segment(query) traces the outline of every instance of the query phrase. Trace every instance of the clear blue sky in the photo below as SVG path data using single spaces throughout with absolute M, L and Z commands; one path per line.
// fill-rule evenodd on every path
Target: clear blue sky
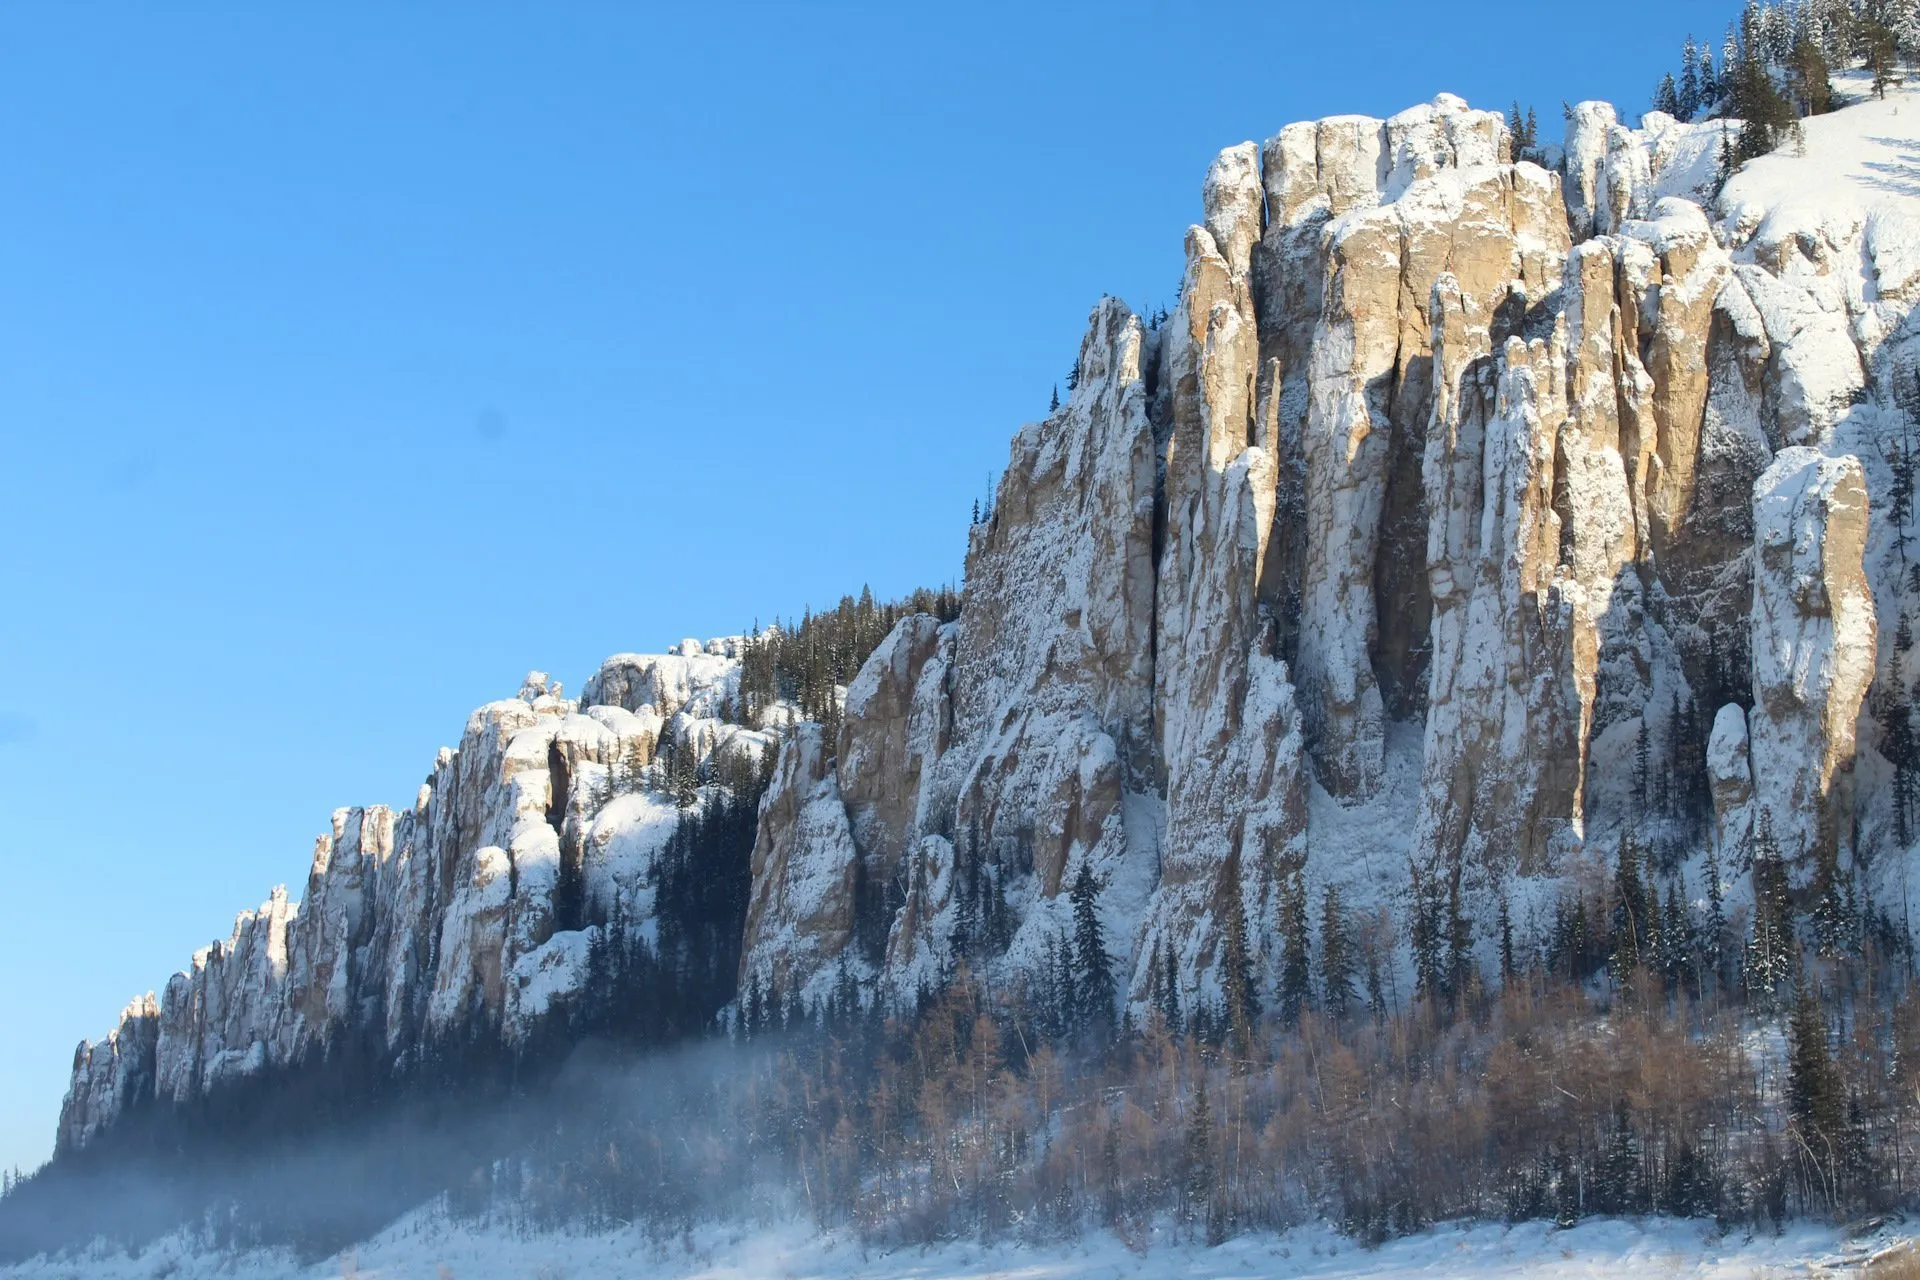
M 1098 296 L 1169 301 L 1206 164 L 1218 148 L 1335 111 L 1386 114 L 1449 89 L 1480 105 L 1535 102 L 1555 135 L 1561 100 L 1605 96 L 1638 111 L 1688 30 L 1717 37 L 1736 5 L 1672 0 L 1591 5 L 1268 4 L 1096 4 L 831 7 L 374 5 L 10 4 L 0 14 L 0 886 L 0 1165 L 33 1166 L 47 1155 L 72 1049 L 283 881 L 299 892 L 314 837 L 343 803 L 405 802 L 474 704 L 511 693 L 534 666 L 578 685 L 605 653 L 732 631 L 869 584 L 881 595 L 957 577 L 968 507 L 1019 425 L 1043 412 Z

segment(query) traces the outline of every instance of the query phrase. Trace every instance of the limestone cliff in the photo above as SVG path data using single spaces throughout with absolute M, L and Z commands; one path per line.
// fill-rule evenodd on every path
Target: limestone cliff
M 575 702 L 536 674 L 516 698 L 481 707 L 407 809 L 342 809 L 319 844 L 298 906 L 280 891 L 99 1042 L 80 1047 L 60 1133 L 63 1149 L 84 1146 L 141 1098 L 184 1100 L 354 1036 L 401 1063 L 451 1034 L 514 1040 L 580 996 L 588 951 L 607 928 L 647 929 L 659 852 L 679 817 L 664 761 L 710 792 L 719 760 L 779 753 L 759 814 L 738 983 L 812 1003 L 853 984 L 864 1000 L 907 1001 L 966 963 L 1017 996 L 1069 922 L 1063 890 L 1084 862 L 1098 875 L 1100 916 L 1135 1003 L 1170 969 L 1186 1006 L 1218 999 L 1225 920 L 1241 908 L 1266 982 L 1278 966 L 1281 896 L 1340 887 L 1388 969 L 1409 965 L 1403 921 L 1416 878 L 1457 892 L 1492 973 L 1497 911 L 1509 910 L 1522 946 L 1539 943 L 1557 887 L 1605 872 L 1625 829 L 1656 848 L 1662 877 L 1702 902 L 1713 874 L 1737 916 L 1745 886 L 1732 871 L 1763 814 L 1804 886 L 1818 864 L 1853 876 L 1863 903 L 1899 921 L 1912 850 L 1882 743 L 1912 699 L 1896 625 L 1920 587 L 1909 531 L 1916 448 L 1920 202 L 1874 180 L 1877 152 L 1913 135 L 1919 100 L 1904 92 L 1808 121 L 1806 154 L 1763 157 L 1714 190 L 1720 128 L 1577 104 L 1553 168 L 1514 158 L 1505 121 L 1446 95 L 1389 119 L 1337 116 L 1223 150 L 1204 177 L 1176 309 L 1149 319 L 1108 298 L 1093 309 L 1068 402 L 1015 436 L 995 502 L 970 530 L 959 618 L 905 618 L 841 694 L 836 726 L 800 723 L 786 704 L 742 725 L 737 641 L 608 659 Z M 978 928 L 981 892 L 1006 908 L 1000 933 Z
M 1017 987 L 1065 924 L 1059 890 L 1082 857 L 1103 876 L 1102 910 L 1141 1000 L 1164 947 L 1188 1002 L 1217 996 L 1222 921 L 1237 893 L 1269 977 L 1278 958 L 1275 897 L 1288 878 L 1345 889 L 1391 952 L 1415 874 L 1440 876 L 1463 894 L 1487 963 L 1500 902 L 1537 941 L 1556 885 L 1605 870 L 1621 830 L 1634 825 L 1697 901 L 1711 864 L 1736 907 L 1744 888 L 1708 852 L 1739 847 L 1762 809 L 1801 868 L 1832 855 L 1883 902 L 1908 851 L 1888 846 L 1888 796 L 1856 783 L 1879 729 L 1863 715 L 1870 686 L 1889 677 L 1874 619 L 1907 609 L 1904 546 L 1867 514 L 1891 504 L 1888 435 L 1914 429 L 1898 407 L 1920 209 L 1787 155 L 1756 162 L 1712 198 L 1719 125 L 1683 125 L 1655 112 L 1631 129 L 1604 103 L 1574 107 L 1558 169 L 1513 160 L 1504 121 L 1447 95 L 1388 120 L 1338 116 L 1224 150 L 1204 178 L 1178 308 L 1153 326 L 1108 299 L 1093 312 L 1071 401 L 1015 439 L 999 501 L 971 541 L 965 609 L 911 675 L 894 654 L 861 677 L 889 690 L 873 714 L 850 706 L 842 743 L 898 738 L 904 715 L 937 726 L 901 774 L 884 837 L 855 835 L 902 878 L 886 946 L 861 957 L 883 992 L 906 995 L 953 964 L 954 886 L 978 858 L 1006 888 L 1019 927 L 991 964 Z M 819 983 L 835 949 L 793 970 L 786 921 L 748 937 L 749 964 Z M 1884 106 L 1809 122 L 1847 139 L 1892 122 Z M 791 806 L 772 798 L 763 818 L 778 828 Z M 866 772 L 843 754 L 838 787 Z

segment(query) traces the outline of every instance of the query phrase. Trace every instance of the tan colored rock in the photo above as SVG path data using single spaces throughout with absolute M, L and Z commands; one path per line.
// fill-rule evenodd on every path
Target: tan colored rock
M 1489 166 L 1439 171 L 1408 186 L 1394 201 L 1337 220 L 1328 230 L 1326 302 L 1308 358 L 1306 415 L 1302 432 L 1305 525 L 1310 531 L 1301 571 L 1297 682 L 1301 689 L 1319 779 L 1335 795 L 1358 799 L 1378 789 L 1383 762 L 1386 709 L 1374 675 L 1380 636 L 1376 574 L 1380 565 L 1416 552 L 1417 543 L 1384 551 L 1380 541 L 1389 493 L 1398 491 L 1413 514 L 1420 452 L 1413 444 L 1425 437 L 1431 383 L 1428 296 L 1443 273 L 1485 313 L 1488 326 L 1510 297 L 1541 298 L 1558 284 L 1567 237 L 1557 189 L 1551 177 L 1533 166 Z M 1424 611 L 1427 601 L 1407 583 L 1394 611 Z
M 857 849 L 867 864 L 869 876 L 891 881 L 916 832 L 922 772 L 945 750 L 950 730 L 943 691 L 918 702 L 915 695 L 941 647 L 942 626 L 934 616 L 918 615 L 902 620 L 862 668 L 847 693 L 835 767 Z M 916 717 L 916 710 L 926 707 L 932 714 Z M 945 670 L 935 670 L 935 681 L 942 680 Z
M 1567 413 L 1559 392 L 1566 355 L 1559 341 L 1507 339 L 1497 359 L 1488 358 L 1492 316 L 1444 275 L 1433 289 L 1434 409 L 1426 460 L 1433 651 L 1416 850 L 1433 867 L 1472 866 L 1527 873 L 1548 869 L 1556 847 L 1577 841 L 1585 758 L 1581 679 L 1594 669 L 1585 593 L 1558 566 L 1561 521 L 1553 506 L 1557 425 Z

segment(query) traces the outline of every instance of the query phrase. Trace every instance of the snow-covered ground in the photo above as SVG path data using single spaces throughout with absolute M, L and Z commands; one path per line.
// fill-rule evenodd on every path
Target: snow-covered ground
M 728 1231 L 709 1228 L 664 1241 L 639 1232 L 522 1235 L 500 1228 L 456 1228 L 432 1213 L 410 1217 L 356 1250 L 305 1268 L 278 1254 L 216 1255 L 171 1238 L 135 1256 L 97 1252 L 0 1269 L 0 1280 L 265 1280 L 351 1277 L 368 1280 L 576 1280 L 588 1277 L 707 1280 L 1117 1280 L 1129 1277 L 1207 1280 L 1373 1277 L 1550 1277 L 1556 1280 L 1639 1280 L 1644 1277 L 1859 1276 L 1870 1259 L 1908 1243 L 1900 1232 L 1853 1239 L 1830 1227 L 1800 1226 L 1781 1236 L 1721 1235 L 1706 1223 L 1657 1219 L 1592 1221 L 1564 1231 L 1544 1225 L 1444 1227 L 1369 1250 L 1322 1227 L 1244 1237 L 1214 1248 L 1168 1242 L 1132 1248 L 1104 1232 L 1072 1245 L 954 1244 L 924 1250 L 876 1251 L 802 1226 Z

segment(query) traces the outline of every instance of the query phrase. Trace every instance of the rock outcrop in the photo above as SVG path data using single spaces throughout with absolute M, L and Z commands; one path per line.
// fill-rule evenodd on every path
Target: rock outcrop
M 1832 530 L 1834 613 L 1803 603 L 1776 621 L 1770 594 L 1806 571 L 1766 568 L 1765 513 L 1812 502 L 1771 460 L 1779 448 L 1863 428 L 1891 386 L 1866 387 L 1859 373 L 1904 322 L 1854 286 L 1862 254 L 1901 272 L 1900 235 L 1841 228 L 1803 263 L 1736 181 L 1720 206 L 1709 201 L 1716 130 L 1654 115 L 1630 129 L 1603 103 L 1575 107 L 1559 172 L 1513 157 L 1503 121 L 1446 96 L 1388 120 L 1335 117 L 1222 151 L 1205 178 L 1177 310 L 1147 329 L 1109 299 L 1094 312 L 1072 403 L 1017 437 L 998 504 L 970 548 L 966 610 L 947 633 L 954 657 L 917 713 L 946 727 L 946 744 L 913 759 L 914 800 L 891 806 L 884 847 L 907 850 L 885 947 L 866 951 L 881 987 L 922 983 L 947 963 L 941 922 L 973 856 L 1004 872 L 1021 930 L 998 964 L 1017 980 L 1061 921 L 1056 898 L 1076 859 L 1093 859 L 1138 1001 L 1171 960 L 1186 999 L 1217 997 L 1222 925 L 1234 894 L 1271 964 L 1279 884 L 1341 885 L 1364 910 L 1402 909 L 1409 863 L 1449 879 L 1483 920 L 1517 877 L 1550 883 L 1608 859 L 1623 828 L 1652 829 L 1666 846 L 1744 842 L 1755 806 L 1798 805 L 1833 843 L 1863 801 L 1843 784 L 1875 664 L 1874 599 L 1905 588 L 1862 563 L 1868 535 L 1862 465 L 1829 446 L 1819 465 L 1857 483 L 1825 488 L 1803 521 Z M 897 739 L 908 681 L 893 673 L 884 710 L 850 716 L 843 741 Z M 1817 679 L 1783 679 L 1767 645 L 1805 654 L 1813 632 L 1834 639 Z M 1148 440 L 1159 457 L 1150 487 L 1141 461 Z M 1807 758 L 1773 744 L 1795 734 Z
M 1798 445 L 1782 450 L 1756 487 L 1753 628 L 1753 710 L 1748 722 L 1757 803 L 1791 863 L 1805 868 L 1838 843 L 1840 812 L 1834 784 L 1851 769 L 1856 747 L 1856 723 L 1877 663 L 1875 599 L 1862 567 L 1868 531 L 1868 498 L 1862 467 L 1853 456 L 1831 457 Z
M 181 1105 L 262 1070 L 311 1064 L 348 1041 L 373 1044 L 402 1066 L 442 1040 L 481 1036 L 512 1042 L 578 991 L 595 923 L 618 917 L 639 926 L 650 917 L 656 859 L 679 814 L 654 761 L 663 743 L 677 744 L 703 773 L 716 758 L 770 751 L 774 735 L 714 718 L 737 697 L 739 666 L 730 640 L 658 657 L 617 656 L 587 683 L 588 696 L 614 700 L 583 707 L 535 672 L 517 696 L 474 711 L 457 750 L 442 750 L 412 809 L 341 809 L 316 845 L 301 901 L 276 888 L 263 907 L 240 915 L 229 939 L 196 952 L 190 968 L 170 979 L 160 1000 L 135 1002 L 108 1039 L 80 1047 L 59 1133 L 62 1150 L 87 1144 L 130 1106 L 150 1097 Z

